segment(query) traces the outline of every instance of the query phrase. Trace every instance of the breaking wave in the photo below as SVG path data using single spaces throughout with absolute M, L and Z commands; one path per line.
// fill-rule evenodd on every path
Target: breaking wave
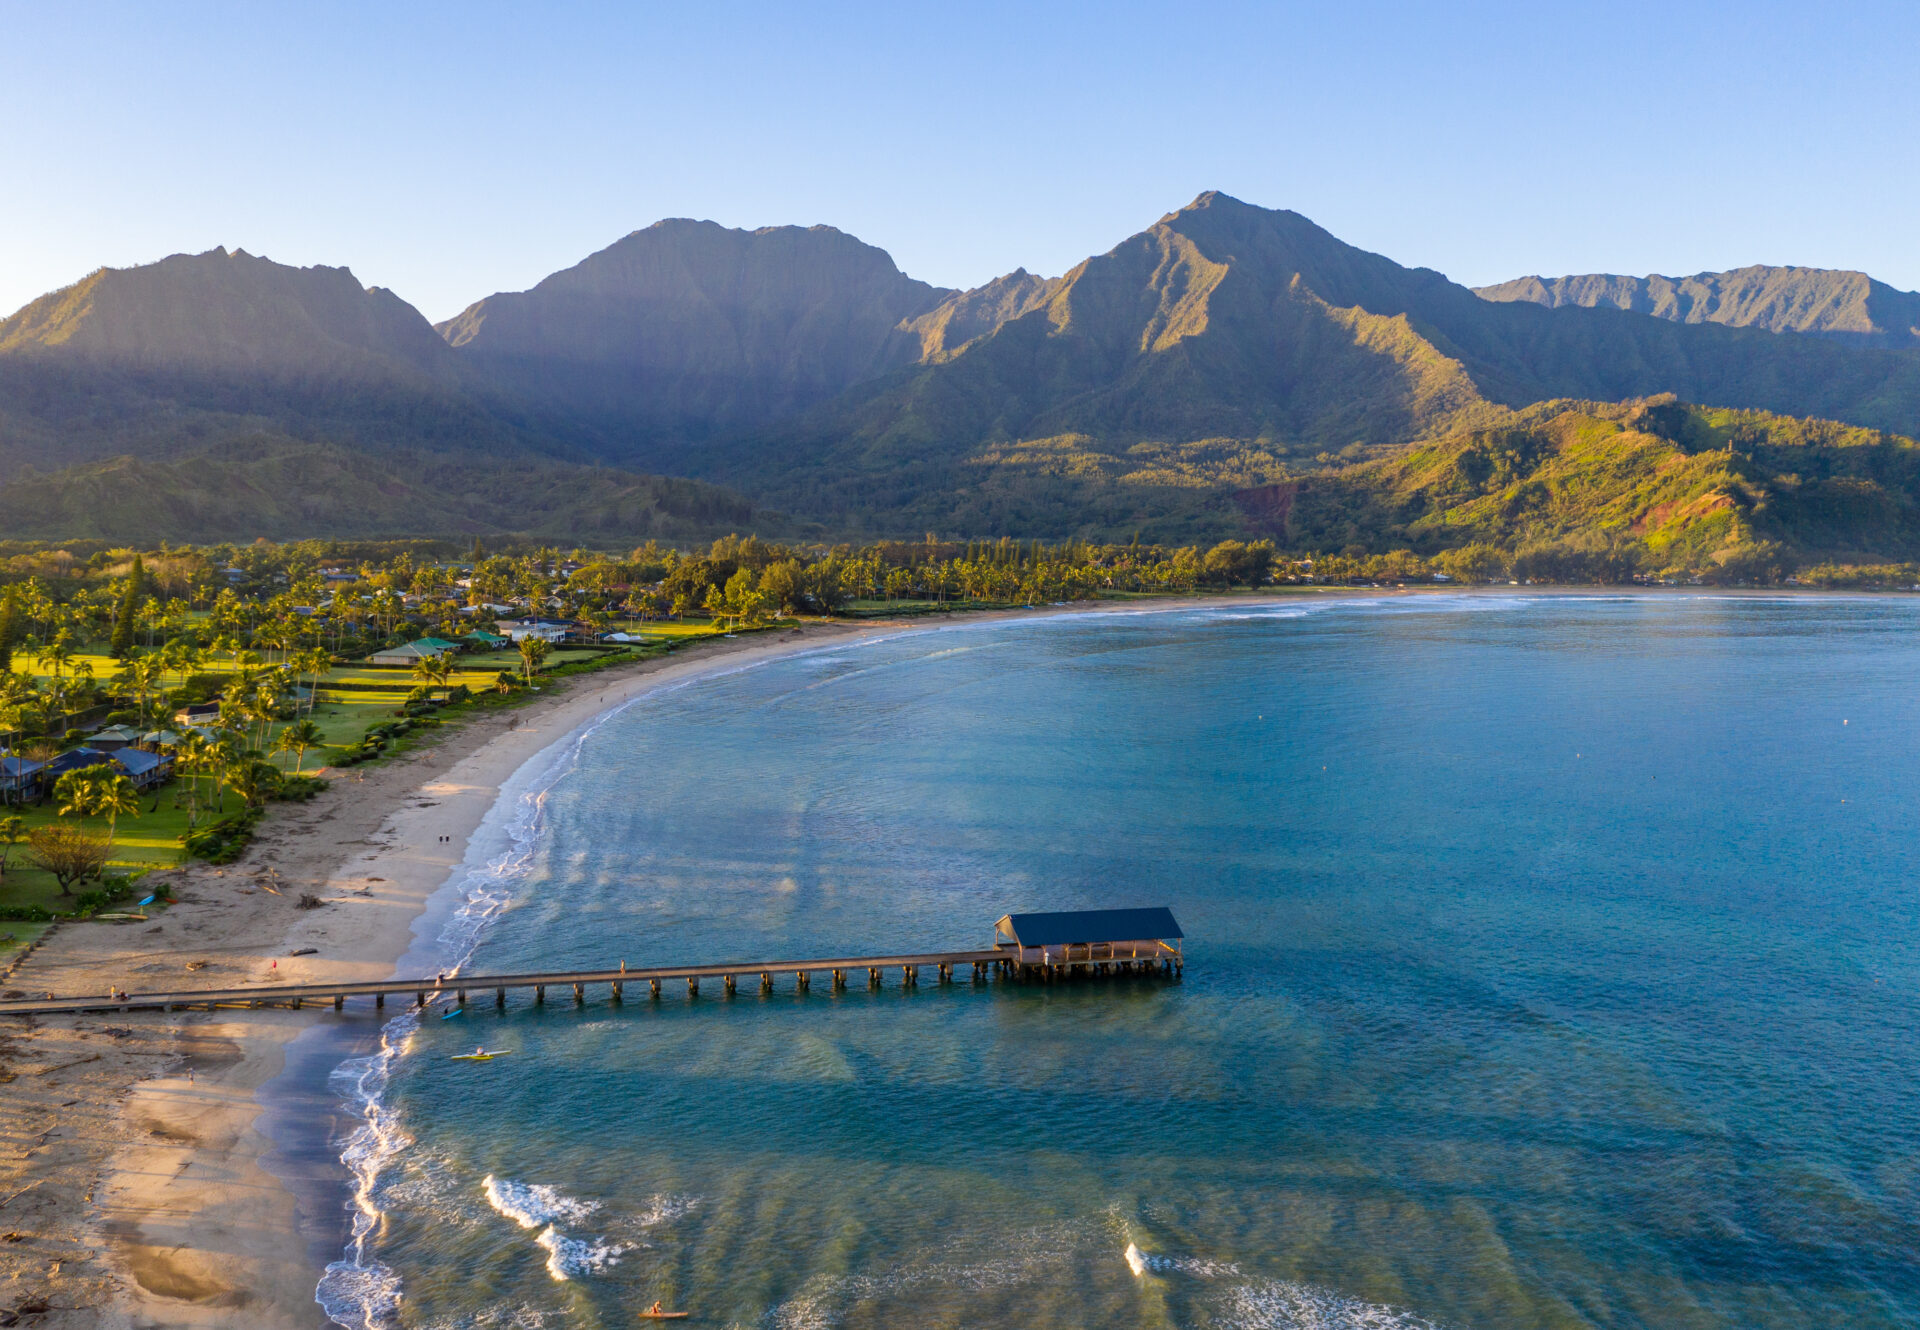
M 536 1244 L 547 1251 L 546 1269 L 554 1280 L 561 1282 L 608 1268 L 627 1250 L 626 1246 L 597 1239 L 577 1239 L 565 1235 L 549 1224 L 535 1239 Z
M 549 1186 L 498 1179 L 491 1173 L 484 1178 L 482 1189 L 489 1203 L 495 1211 L 528 1229 L 558 1222 L 578 1223 L 600 1208 L 600 1203 L 571 1198 Z

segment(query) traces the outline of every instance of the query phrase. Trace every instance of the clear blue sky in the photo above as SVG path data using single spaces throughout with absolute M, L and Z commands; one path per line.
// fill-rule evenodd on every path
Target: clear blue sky
M 1477 284 L 1534 272 L 1691 272 L 1761 262 L 1862 268 L 1903 288 L 1920 288 L 1920 3 L 1528 3 L 816 4 L 183 3 L 124 5 L 0 0 L 0 312 L 91 271 L 227 243 L 286 262 L 344 264 L 441 319 L 494 290 L 519 289 L 663 215 L 710 218 L 732 226 L 828 222 L 887 249 L 908 273 L 942 285 L 971 285 L 1018 266 L 1054 275 L 1209 188 L 1306 214 L 1350 242 Z

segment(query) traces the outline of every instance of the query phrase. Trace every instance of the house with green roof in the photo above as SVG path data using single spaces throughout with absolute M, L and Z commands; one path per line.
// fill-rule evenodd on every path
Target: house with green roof
M 459 650 L 458 644 L 434 637 L 427 637 L 374 653 L 368 658 L 370 663 L 378 665 L 397 665 L 410 666 L 420 660 L 437 658 Z

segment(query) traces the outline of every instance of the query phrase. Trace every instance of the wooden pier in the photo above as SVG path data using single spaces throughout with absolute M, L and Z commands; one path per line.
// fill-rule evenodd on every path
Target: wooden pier
M 535 1005 L 546 1002 L 548 988 L 584 1005 L 592 988 L 605 988 L 608 1001 L 623 1003 L 631 985 L 644 985 L 647 999 L 660 999 L 666 986 L 685 982 L 688 998 L 699 996 L 701 980 L 720 980 L 725 996 L 733 997 L 743 976 L 763 994 L 775 992 L 778 979 L 791 979 L 795 993 L 809 993 L 814 976 L 824 977 L 835 992 L 846 989 L 850 977 L 862 978 L 871 990 L 883 987 L 885 973 L 898 970 L 901 987 L 917 987 L 924 969 L 940 984 L 952 983 L 964 970 L 971 982 L 1058 982 L 1113 976 L 1180 978 L 1184 970 L 1178 929 L 1166 911 L 1101 911 L 1084 916 L 1164 914 L 1163 936 L 1124 941 L 1023 944 L 1009 928 L 1024 920 L 1057 920 L 1074 916 L 1005 916 L 997 927 L 997 942 L 993 949 L 796 960 L 757 961 L 496 975 L 460 974 L 366 982 L 260 985 L 226 988 L 25 998 L 0 1001 L 0 1016 L 153 1010 L 326 1006 L 342 1011 L 348 999 L 371 998 L 374 1009 L 384 1008 L 391 997 L 421 1007 L 445 998 L 465 1007 L 471 995 L 492 995 L 496 1007 L 506 1006 L 508 992 L 531 990 Z

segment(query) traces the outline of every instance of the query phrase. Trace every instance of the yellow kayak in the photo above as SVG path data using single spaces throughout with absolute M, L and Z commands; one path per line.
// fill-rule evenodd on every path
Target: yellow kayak
M 478 1061 L 487 1061 L 499 1056 L 508 1055 L 513 1050 L 483 1050 L 472 1054 L 452 1055 L 451 1060 Z

